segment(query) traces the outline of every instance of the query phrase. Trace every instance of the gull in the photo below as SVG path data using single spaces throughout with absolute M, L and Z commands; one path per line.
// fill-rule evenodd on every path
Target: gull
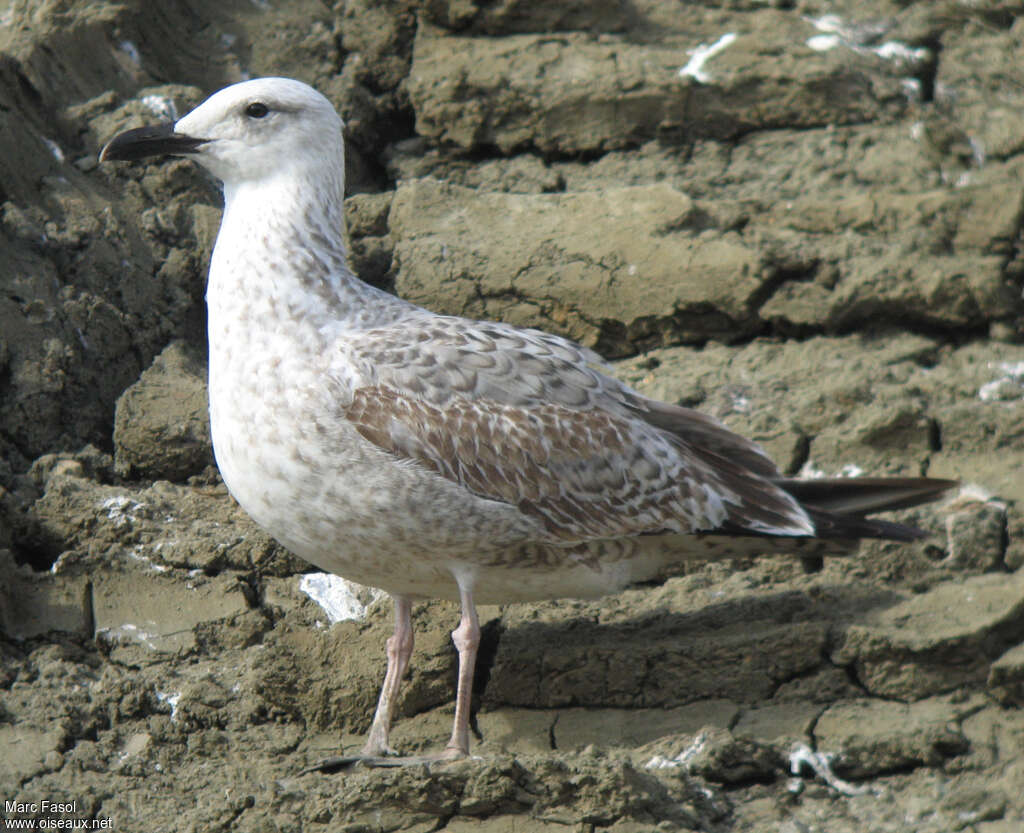
M 331 760 L 382 765 L 468 756 L 471 692 L 480 632 L 476 604 L 596 596 L 669 575 L 687 561 L 788 550 L 804 554 L 850 549 L 862 537 L 910 541 L 924 534 L 914 528 L 865 516 L 934 500 L 955 483 L 929 478 L 794 479 L 784 476 L 760 447 L 698 411 L 650 399 L 609 375 L 599 356 L 579 344 L 541 331 L 433 313 L 362 282 L 349 267 L 344 239 L 344 124 L 329 100 L 303 82 L 263 77 L 226 87 L 178 121 L 121 132 L 101 150 L 101 162 L 169 155 L 191 158 L 223 183 L 224 212 L 212 256 L 207 290 L 210 418 L 216 461 L 230 493 L 252 518 L 285 547 L 325 571 L 387 591 L 393 598 L 395 627 L 387 643 L 387 670 L 362 754 Z M 445 750 L 431 756 L 397 757 L 388 740 L 399 691 L 413 648 L 411 603 L 424 597 L 459 601 L 462 615 L 452 635 L 459 663 L 453 730 Z

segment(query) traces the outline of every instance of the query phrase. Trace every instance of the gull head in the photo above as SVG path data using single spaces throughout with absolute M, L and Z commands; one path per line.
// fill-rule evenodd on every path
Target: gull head
M 102 150 L 99 161 L 134 160 L 157 155 L 177 155 L 190 157 L 207 169 L 228 187 L 265 181 L 283 174 L 318 176 L 329 170 L 343 171 L 343 122 L 328 99 L 308 85 L 293 79 L 270 77 L 242 82 L 220 90 L 178 121 L 129 130 L 114 137 Z

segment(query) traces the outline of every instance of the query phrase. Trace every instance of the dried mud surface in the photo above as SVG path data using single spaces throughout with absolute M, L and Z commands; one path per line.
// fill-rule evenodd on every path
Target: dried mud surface
M 1024 24 L 1019 3 L 677 3 L 664 0 L 534 3 L 518 0 L 169 3 L 16 0 L 0 9 L 0 794 L 5 817 L 103 819 L 121 831 L 737 831 L 1018 831 L 1024 828 L 1024 236 Z M 966 488 L 947 503 L 902 514 L 933 533 L 920 545 L 866 544 L 856 557 L 812 563 L 776 556 L 695 566 L 664 583 L 601 599 L 485 608 L 482 665 L 475 688 L 474 759 L 432 767 L 301 774 L 320 757 L 356 749 L 372 715 L 391 620 L 387 601 L 368 589 L 333 583 L 330 611 L 306 591 L 325 583 L 255 527 L 228 496 L 212 464 L 205 401 L 204 277 L 220 214 L 217 188 L 186 161 L 98 167 L 96 151 L 117 130 L 182 114 L 216 88 L 256 75 L 291 75 L 316 85 L 342 109 L 349 142 L 348 229 L 355 269 L 368 280 L 437 310 L 540 327 L 578 339 L 614 360 L 614 372 L 650 395 L 703 408 L 762 443 L 789 473 L 925 474 L 961 478 Z M 417 645 L 393 741 L 405 752 L 436 749 L 448 735 L 455 670 L 453 606 L 431 601 L 414 610 Z M 41 801 L 76 803 L 61 812 L 41 809 Z

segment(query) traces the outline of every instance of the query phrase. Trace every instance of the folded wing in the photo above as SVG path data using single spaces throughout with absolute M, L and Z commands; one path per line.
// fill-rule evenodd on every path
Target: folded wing
M 343 414 L 365 439 L 401 459 L 409 460 L 462 486 L 472 495 L 513 505 L 543 526 L 550 541 L 565 543 L 667 532 L 687 533 L 725 530 L 751 534 L 808 536 L 814 534 L 814 527 L 797 501 L 769 477 L 779 473 L 760 449 L 699 414 L 694 417 L 687 435 L 650 401 L 593 367 L 596 356 L 575 344 L 543 333 L 457 319 L 433 317 L 422 322 L 406 322 L 400 330 L 368 330 L 352 342 L 368 383 L 358 386 Z

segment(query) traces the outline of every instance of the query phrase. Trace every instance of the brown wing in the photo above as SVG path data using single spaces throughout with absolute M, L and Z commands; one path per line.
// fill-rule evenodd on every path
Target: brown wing
M 542 524 L 553 541 L 570 542 L 670 531 L 683 533 L 724 529 L 772 534 L 810 535 L 814 529 L 804 512 L 790 496 L 770 482 L 725 459 L 712 466 L 677 437 L 637 417 L 593 407 L 587 410 L 549 402 L 522 406 L 473 397 L 465 392 L 448 395 L 443 405 L 385 384 L 357 387 L 344 414 L 364 438 L 400 458 L 411 460 L 460 485 L 476 496 L 511 504 Z

